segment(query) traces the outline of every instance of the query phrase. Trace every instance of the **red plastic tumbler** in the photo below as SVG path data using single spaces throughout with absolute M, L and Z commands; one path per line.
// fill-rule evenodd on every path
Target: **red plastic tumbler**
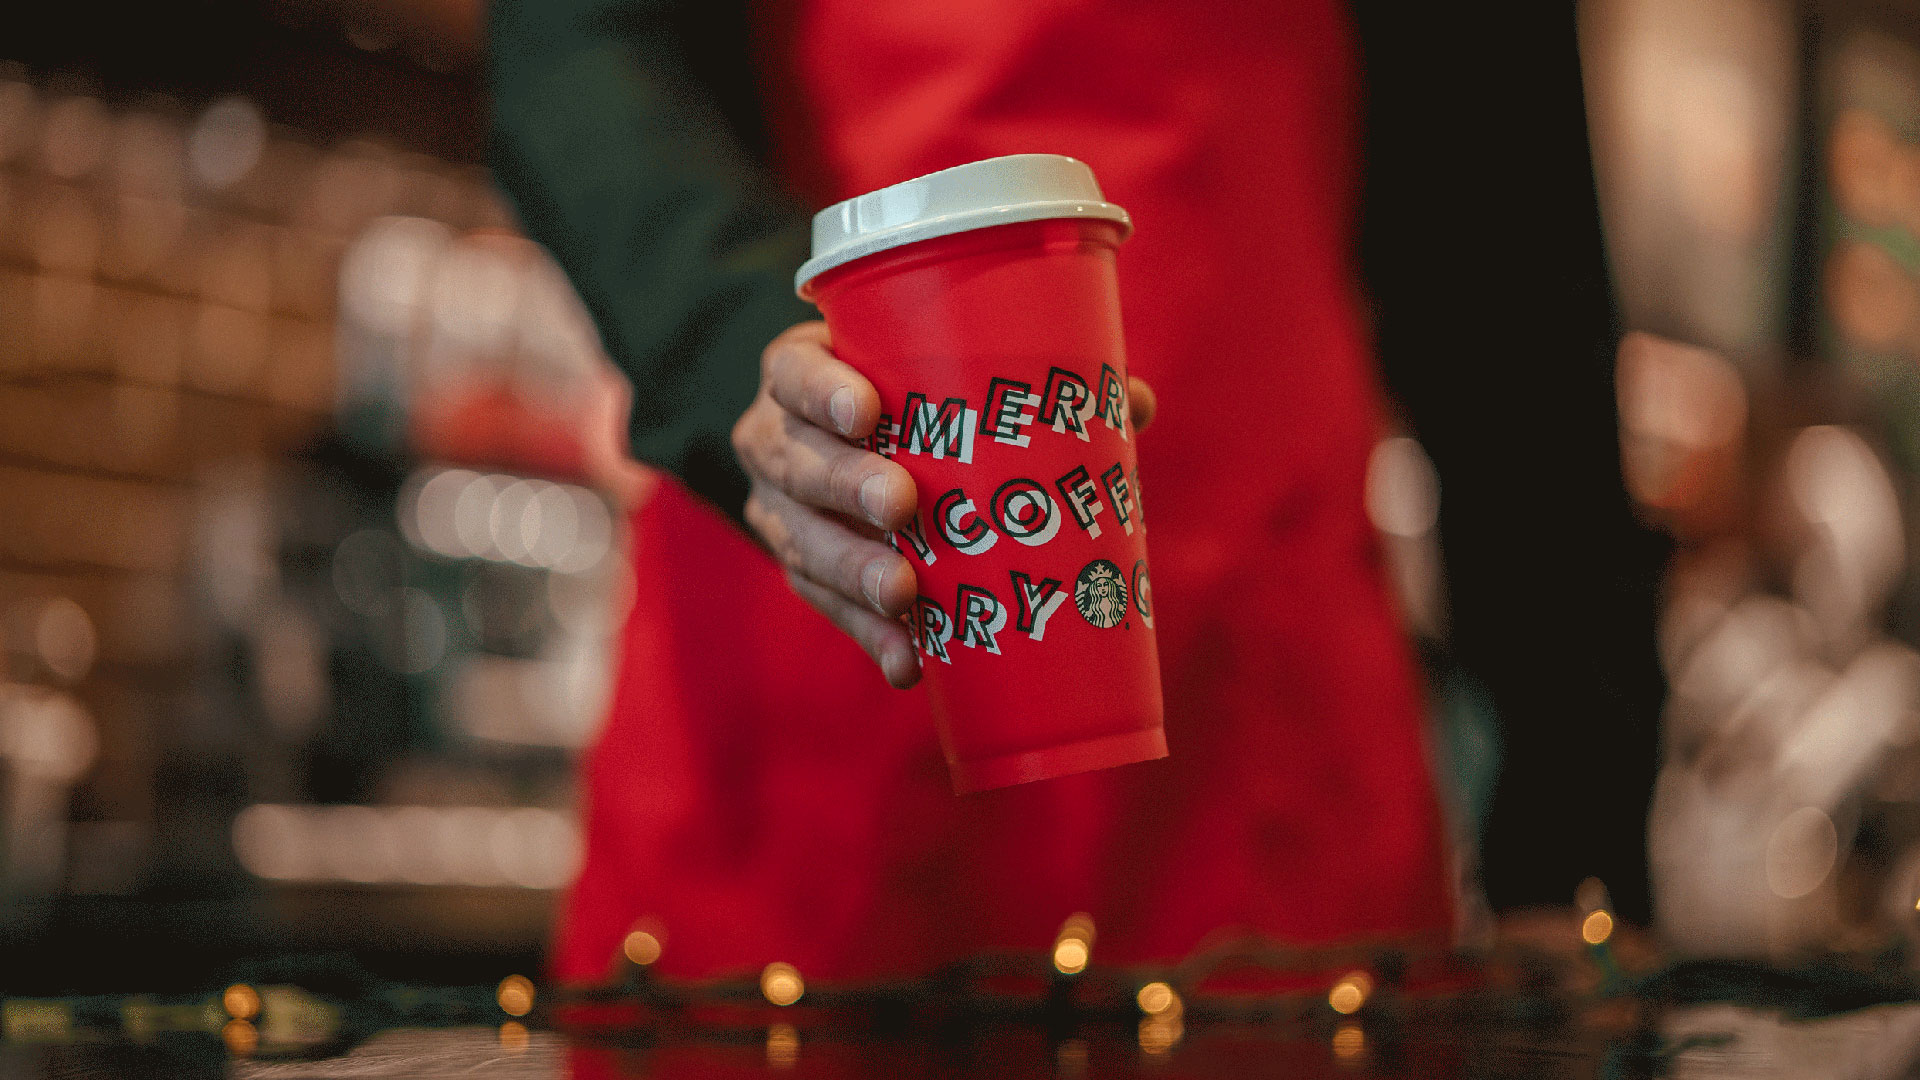
M 1090 169 L 1070 157 L 1030 154 L 984 160 L 935 173 L 828 207 L 814 218 L 813 257 L 799 272 L 799 291 L 824 312 L 837 356 L 867 376 L 879 391 L 883 415 L 870 447 L 903 465 L 916 482 L 920 504 L 915 524 L 891 539 L 916 569 L 919 597 L 910 620 L 955 788 L 964 793 L 1163 757 L 1167 754 L 1150 582 L 1115 273 L 1115 251 L 1131 230 L 1125 211 L 1104 200 Z

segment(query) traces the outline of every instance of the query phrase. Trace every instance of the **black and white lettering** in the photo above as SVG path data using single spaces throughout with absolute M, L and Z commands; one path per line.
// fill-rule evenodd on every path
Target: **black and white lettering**
M 967 407 L 965 398 L 948 397 L 937 407 L 927 400 L 925 395 L 917 392 L 908 394 L 903 412 L 901 448 L 912 454 L 930 453 L 935 459 L 954 458 L 963 463 L 972 463 L 977 413 Z
M 1102 364 L 1098 399 L 1098 410 L 1107 425 L 1124 439 L 1128 438 L 1127 429 L 1128 407 L 1126 380 L 1109 364 Z
M 1126 533 L 1130 535 L 1134 532 L 1133 519 L 1134 501 L 1129 482 L 1122 464 L 1116 463 L 1103 473 L 1101 479 L 1110 500 L 1114 507 L 1116 519 L 1121 523 Z
M 959 488 L 953 488 L 941 495 L 936 501 L 934 509 L 934 520 L 943 537 L 958 551 L 971 555 L 981 554 L 990 549 L 999 538 L 978 513 L 971 499 Z
M 897 450 L 900 432 L 899 427 L 889 414 L 883 412 L 880 416 L 874 434 L 864 441 L 866 448 L 884 457 L 892 458 Z
M 1049 372 L 1042 397 L 1039 416 L 1058 433 L 1070 432 L 1083 441 L 1088 441 L 1090 437 L 1086 427 L 1086 420 L 1096 404 L 1084 378 L 1063 368 L 1053 367 Z
M 901 539 L 904 535 L 908 545 L 924 565 L 931 566 L 937 559 L 937 555 L 933 550 L 927 539 L 917 511 L 903 529 L 889 535 L 888 540 L 895 550 L 905 555 L 906 551 L 901 545 Z
M 1039 546 L 1048 542 L 1058 533 L 1061 517 L 1058 506 L 1042 484 L 1028 478 L 1014 478 L 1002 484 L 996 491 L 990 503 L 991 516 L 999 530 L 1023 545 Z
M 1141 617 L 1146 626 L 1151 629 L 1154 625 L 1150 576 L 1147 561 L 1143 558 L 1136 561 L 1131 577 L 1132 597 L 1134 609 Z
M 955 610 L 960 629 L 960 643 L 966 647 L 984 647 L 989 654 L 1001 655 L 996 635 L 1007 625 L 1008 615 L 1006 608 L 989 590 L 966 584 L 959 584 L 956 597 Z
M 995 377 L 990 382 L 981 420 L 981 433 L 1003 444 L 1024 447 L 1030 445 L 1030 436 L 1022 429 L 1034 422 L 1035 415 L 1031 410 L 1041 402 L 1029 383 Z
M 918 631 L 916 635 L 917 643 L 926 654 L 944 663 L 951 663 L 947 647 L 954 634 L 954 623 L 937 601 L 923 595 L 916 598 Z
M 1028 634 L 1032 641 L 1042 641 L 1048 620 L 1065 602 L 1067 594 L 1060 579 L 1044 578 L 1036 585 L 1026 573 L 1012 570 L 1011 575 L 1016 597 L 1015 624 L 1019 632 Z
M 1055 482 L 1057 487 L 1079 526 L 1092 538 L 1098 538 L 1101 534 L 1101 528 L 1094 518 L 1105 509 L 1085 467 L 1077 465 L 1073 470 L 1062 476 Z

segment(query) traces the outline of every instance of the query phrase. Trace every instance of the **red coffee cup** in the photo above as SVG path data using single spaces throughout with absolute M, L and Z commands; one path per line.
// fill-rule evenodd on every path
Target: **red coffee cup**
M 1030 154 L 985 160 L 938 172 L 828 207 L 813 219 L 813 257 L 798 272 L 798 291 L 824 312 L 838 356 L 873 381 L 882 402 L 881 428 L 866 445 L 906 467 L 919 492 L 915 525 L 891 538 L 916 570 L 919 596 L 910 623 L 956 790 L 964 793 L 1163 757 L 1167 754 L 1149 575 L 1115 273 L 1115 252 L 1132 228 L 1124 210 L 1105 201 L 1090 168 L 1070 157 Z

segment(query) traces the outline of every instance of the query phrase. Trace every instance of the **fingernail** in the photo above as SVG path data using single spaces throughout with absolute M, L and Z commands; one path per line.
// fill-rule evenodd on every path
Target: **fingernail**
M 835 390 L 830 397 L 829 412 L 832 421 L 842 435 L 850 434 L 853 426 L 855 405 L 854 396 L 850 388 L 842 387 Z
M 881 473 L 875 473 L 862 482 L 859 492 L 860 504 L 872 523 L 884 527 L 885 523 L 883 519 L 886 508 L 886 476 Z
M 875 562 L 869 564 L 864 570 L 862 576 L 862 585 L 863 591 L 870 605 L 883 613 L 880 596 L 886 573 L 885 563 Z

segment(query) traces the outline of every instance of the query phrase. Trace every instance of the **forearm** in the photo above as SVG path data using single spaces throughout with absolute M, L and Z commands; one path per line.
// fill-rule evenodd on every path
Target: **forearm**
M 749 156 L 705 87 L 692 75 L 660 3 L 582 3 L 575 0 L 494 0 L 487 62 L 493 99 L 492 152 L 495 173 L 531 236 L 547 246 L 568 273 L 600 328 L 608 353 L 634 382 L 633 449 L 637 458 L 673 472 L 737 518 L 746 488 L 726 436 L 757 388 L 759 350 L 781 330 L 810 314 L 792 292 L 791 273 L 805 254 L 805 218 Z

